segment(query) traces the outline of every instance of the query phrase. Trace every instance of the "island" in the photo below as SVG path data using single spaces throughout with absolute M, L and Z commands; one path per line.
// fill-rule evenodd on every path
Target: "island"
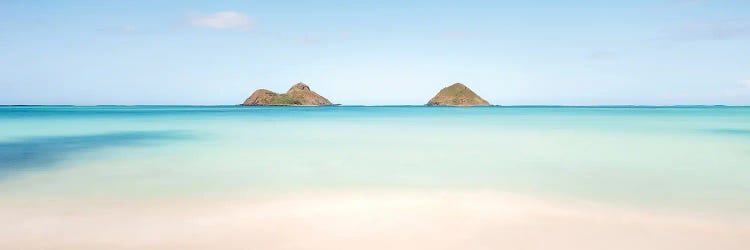
M 431 106 L 490 106 L 489 102 L 485 100 L 480 97 L 474 92 L 466 86 L 461 83 L 456 83 L 440 90 L 437 95 L 430 99 L 426 105 Z
M 252 95 L 245 100 L 241 105 L 246 106 L 326 106 L 333 105 L 329 100 L 311 90 L 309 86 L 301 82 L 299 82 L 291 87 L 286 93 L 279 94 L 266 89 L 259 89 L 252 93 Z

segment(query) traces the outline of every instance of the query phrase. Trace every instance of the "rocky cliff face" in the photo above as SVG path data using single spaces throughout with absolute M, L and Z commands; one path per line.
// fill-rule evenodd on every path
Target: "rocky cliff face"
M 436 96 L 429 100 L 427 105 L 436 106 L 489 106 L 490 104 L 485 100 L 480 97 L 470 89 L 464 85 L 460 83 L 456 83 L 452 85 L 442 89 Z
M 249 97 L 247 98 L 243 104 L 244 105 L 261 105 L 268 104 L 272 103 L 273 99 L 279 94 L 277 94 L 271 91 L 264 89 L 258 89 Z
M 292 86 L 287 92 L 288 93 L 278 94 L 265 89 L 258 89 L 249 97 L 245 101 L 242 105 L 247 106 L 280 106 L 303 105 L 313 105 L 317 106 L 332 105 L 330 101 L 311 90 L 308 86 L 301 82 Z
M 297 100 L 304 105 L 333 105 L 329 100 L 325 98 L 313 91 L 308 86 L 303 83 L 297 83 L 288 90 L 286 94 L 290 96 L 292 99 Z

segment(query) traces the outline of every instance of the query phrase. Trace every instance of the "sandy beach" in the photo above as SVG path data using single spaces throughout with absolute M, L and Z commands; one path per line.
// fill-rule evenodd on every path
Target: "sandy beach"
M 101 200 L 76 202 L 5 201 L 0 206 L 0 218 L 4 226 L 0 227 L 0 248 L 5 249 L 632 249 L 746 249 L 750 244 L 750 228 L 744 222 L 702 218 L 687 215 L 650 212 L 634 209 L 617 209 L 590 203 L 549 202 L 517 195 L 487 191 L 423 191 L 370 190 L 366 191 L 325 191 L 281 194 L 229 199 L 156 200 L 134 202 Z

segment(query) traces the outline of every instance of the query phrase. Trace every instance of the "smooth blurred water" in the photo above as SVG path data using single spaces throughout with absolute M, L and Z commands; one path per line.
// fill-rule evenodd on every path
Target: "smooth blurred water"
M 0 107 L 0 198 L 51 199 L 111 198 L 126 199 L 149 199 L 206 197 L 265 192 L 320 189 L 393 188 L 491 189 L 545 197 L 588 200 L 598 202 L 750 216 L 750 108 L 742 107 L 475 107 L 471 108 L 406 106 L 378 107 L 339 106 L 335 107 L 140 106 L 131 107 L 107 106 L 86 107 L 39 106 L 35 107 Z

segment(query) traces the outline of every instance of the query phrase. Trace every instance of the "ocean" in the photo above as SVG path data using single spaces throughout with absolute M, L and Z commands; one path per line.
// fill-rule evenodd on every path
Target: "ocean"
M 492 190 L 561 201 L 585 201 L 615 206 L 686 212 L 712 216 L 747 218 L 750 213 L 750 107 L 552 107 L 534 106 L 484 107 L 359 106 L 301 107 L 178 106 L 0 106 L 0 200 L 94 200 L 102 198 L 128 200 L 184 199 L 282 193 L 310 190 L 407 189 L 432 190 Z

